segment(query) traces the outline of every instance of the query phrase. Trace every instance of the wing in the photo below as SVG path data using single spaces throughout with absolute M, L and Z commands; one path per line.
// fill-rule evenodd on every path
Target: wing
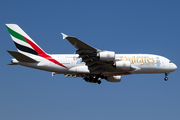
M 75 48 L 81 50 L 85 50 L 96 51 L 99 50 L 89 45 L 78 39 L 74 37 L 68 36 L 62 33 L 61 34 L 63 35 L 63 39 L 65 39 L 66 38 Z
M 63 37 L 64 40 L 65 38 L 77 49 L 76 53 L 79 54 L 79 57 L 82 58 L 83 62 L 85 62 L 88 67 L 88 68 L 92 74 L 94 72 L 98 73 L 97 72 L 101 73 L 105 71 L 108 72 L 115 72 L 116 70 L 114 66 L 113 67 L 114 62 L 115 54 L 114 52 L 109 51 L 100 50 L 89 45 L 80 40 L 75 37 L 68 36 L 62 33 Z M 107 58 L 109 60 L 106 60 L 106 56 Z M 113 54 L 114 53 L 114 56 Z M 101 56 L 103 57 L 100 57 Z M 112 58 L 114 59 L 111 59 Z

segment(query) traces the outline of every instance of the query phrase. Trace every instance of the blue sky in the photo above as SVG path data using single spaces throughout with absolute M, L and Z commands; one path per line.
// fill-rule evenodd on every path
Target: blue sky
M 56 75 L 52 77 L 51 73 L 20 66 L 8 66 L 12 57 L 5 50 L 17 50 L 10 37 L 4 23 L 16 23 L 40 46 L 48 53 L 53 54 L 74 53 L 76 49 L 66 40 L 62 39 L 61 32 L 78 38 L 98 49 L 111 50 L 117 53 L 139 53 L 156 54 L 164 56 L 168 58 L 178 66 L 180 66 L 180 13 L 180 1 L 176 0 L 171 1 L 165 0 L 140 0 L 136 1 L 132 0 L 124 1 L 126 0 L 113 1 L 103 0 L 99 1 L 95 0 L 88 1 L 82 0 L 38 1 L 33 0 L 29 1 L 17 0 L 6 0 L 0 2 L 0 31 L 1 35 L 0 46 L 1 61 L 0 64 L 0 119 L 3 120 L 50 120 L 48 119 L 57 120 L 109 120 L 114 120 L 118 119 L 129 120 L 157 120 L 161 119 L 166 120 L 180 120 L 180 92 L 179 69 L 169 75 L 169 79 L 166 83 L 164 80 L 164 74 L 140 75 L 134 75 L 122 76 L 122 81 L 119 83 L 110 83 L 104 80 L 101 85 L 88 83 L 79 78 L 64 78 L 64 75 Z

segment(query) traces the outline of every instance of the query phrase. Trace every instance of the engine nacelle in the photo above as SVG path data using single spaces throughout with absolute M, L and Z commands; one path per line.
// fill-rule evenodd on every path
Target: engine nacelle
M 131 66 L 131 65 L 130 61 L 116 61 L 115 63 L 116 69 L 126 70 L 130 70 Z
M 120 82 L 121 80 L 121 76 L 108 76 L 107 79 L 108 82 Z
M 100 52 L 96 55 L 99 56 L 100 60 L 105 61 L 114 61 L 115 57 L 115 52 L 109 51 L 102 51 L 104 52 Z

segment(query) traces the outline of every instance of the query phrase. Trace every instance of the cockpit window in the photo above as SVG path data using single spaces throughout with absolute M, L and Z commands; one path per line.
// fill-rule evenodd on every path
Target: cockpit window
M 172 63 L 170 60 L 169 63 Z

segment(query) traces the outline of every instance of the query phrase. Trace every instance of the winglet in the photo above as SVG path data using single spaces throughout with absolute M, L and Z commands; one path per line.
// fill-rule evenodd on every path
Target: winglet
M 69 36 L 65 35 L 67 34 L 61 33 L 63 35 L 63 39 L 64 39 Z

